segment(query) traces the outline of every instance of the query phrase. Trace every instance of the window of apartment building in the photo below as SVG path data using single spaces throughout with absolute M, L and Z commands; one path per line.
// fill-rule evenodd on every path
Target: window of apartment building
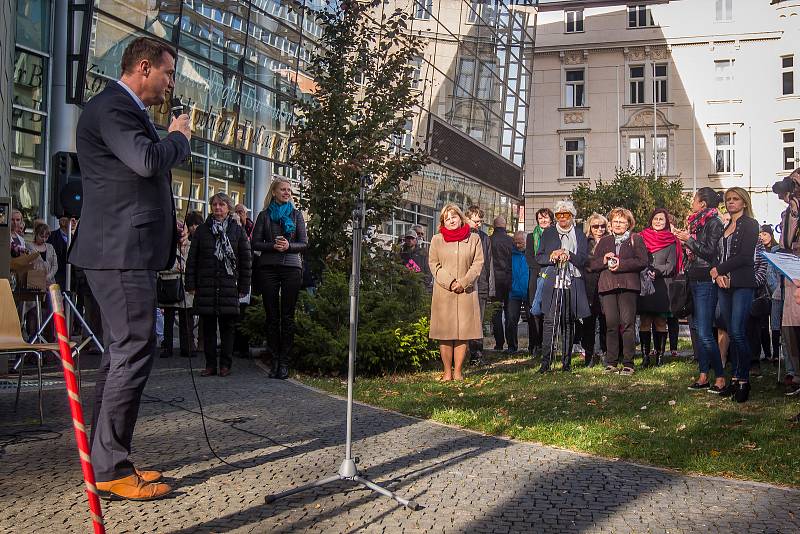
M 668 102 L 668 68 L 667 64 L 654 64 L 654 78 L 653 76 L 654 88 L 654 95 L 655 101 L 660 103 L 664 102 Z
M 792 54 L 781 58 L 782 64 L 782 95 L 790 95 L 794 94 L 794 58 Z
M 459 62 L 459 73 L 457 79 L 455 91 L 455 95 L 463 97 L 470 96 L 474 87 L 476 63 L 475 59 L 467 58 L 461 58 Z
M 416 19 L 427 20 L 431 19 L 431 14 L 432 10 L 433 0 L 415 0 L 415 5 L 414 16 Z
M 715 66 L 715 82 L 718 88 L 724 91 L 730 90 L 734 77 L 734 61 L 730 58 L 725 60 L 718 60 L 714 62 Z
M 656 153 L 656 164 L 657 174 L 660 176 L 668 174 L 668 162 L 669 158 L 668 149 L 668 137 L 665 135 L 658 135 L 656 138 L 656 143 L 655 147 Z
M 726 133 L 715 133 L 716 160 L 716 173 L 729 173 L 735 171 L 735 133 L 724 132 Z
M 585 140 L 582 138 L 575 138 L 565 139 L 565 176 L 568 178 L 576 178 L 584 176 L 585 146 Z
M 638 175 L 645 175 L 646 140 L 645 136 L 629 136 L 629 166 L 632 172 Z
M 728 22 L 733 20 L 732 10 L 733 6 L 733 0 L 715 0 L 716 22 Z
M 795 130 L 782 131 L 782 138 L 783 170 L 791 171 L 796 168 L 798 159 L 795 150 Z
M 645 72 L 643 64 L 636 66 L 631 66 L 629 70 L 630 92 L 630 104 L 640 104 L 645 102 Z
M 490 25 L 494 24 L 497 12 L 497 10 L 493 0 L 471 0 L 466 21 L 471 24 L 476 24 L 480 22 L 484 24 Z
M 636 28 L 653 26 L 653 21 L 649 6 L 641 4 L 635 5 L 628 6 L 628 28 Z
M 421 88 L 422 84 L 422 57 L 415 57 L 411 59 L 410 64 L 413 67 L 411 86 L 412 89 L 417 89 Z
M 565 88 L 565 107 L 580 107 L 585 105 L 585 69 L 570 69 L 565 71 L 565 77 L 566 81 Z
M 566 33 L 575 33 L 584 31 L 584 14 L 583 10 L 565 10 L 565 15 Z

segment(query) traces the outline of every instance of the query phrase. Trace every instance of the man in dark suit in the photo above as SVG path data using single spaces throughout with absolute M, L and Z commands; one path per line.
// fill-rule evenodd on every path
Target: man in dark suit
M 80 118 L 76 134 L 77 152 L 83 180 L 83 200 L 82 215 L 69 255 L 70 262 L 83 270 L 102 313 L 105 347 L 97 380 L 91 444 L 91 457 L 99 491 L 104 497 L 143 500 L 157 499 L 172 490 L 168 485 L 155 482 L 161 478 L 159 471 L 138 471 L 129 458 L 134 427 L 137 419 L 141 395 L 152 367 L 155 341 L 156 272 L 174 265 L 177 239 L 170 169 L 189 155 L 191 134 L 188 115 L 182 115 L 171 122 L 168 135 L 161 140 L 149 117 L 145 107 L 164 103 L 174 86 L 176 52 L 170 46 L 150 38 L 137 38 L 125 49 L 121 63 L 121 77 L 88 102 Z
M 493 222 L 494 229 L 491 238 L 491 245 L 494 270 L 495 290 L 495 298 L 503 305 L 495 313 L 493 317 L 493 332 L 496 344 L 494 350 L 502 350 L 505 343 L 505 331 L 503 319 L 508 320 L 508 303 L 512 277 L 512 261 L 513 239 L 507 234 L 506 221 L 504 217 L 498 215 Z
M 68 248 L 70 217 L 61 217 L 59 220 L 59 229 L 51 233 L 47 241 L 53 246 L 58 262 L 58 269 L 54 279 L 60 285 L 63 290 L 66 290 L 67 252 Z

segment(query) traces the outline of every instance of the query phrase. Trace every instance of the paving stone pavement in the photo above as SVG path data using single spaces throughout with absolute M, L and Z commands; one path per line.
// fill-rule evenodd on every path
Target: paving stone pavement
M 464 431 L 360 405 L 355 406 L 354 454 L 360 457 L 362 473 L 403 496 L 417 500 L 425 508 L 415 512 L 345 481 L 268 505 L 263 497 L 335 473 L 343 457 L 345 402 L 294 383 L 271 380 L 252 361 L 236 360 L 231 377 L 197 378 L 211 440 L 221 457 L 244 468 L 225 466 L 208 452 L 185 359 L 159 360 L 147 387 L 134 440 L 134 459 L 140 467 L 160 467 L 177 488 L 170 498 L 148 503 L 125 502 L 103 503 L 109 533 L 288 532 L 467 532 L 472 533 L 553 532 L 675 533 L 684 532 L 800 532 L 800 491 L 760 484 L 692 476 Z M 45 391 L 46 425 L 62 435 L 54 439 L 11 444 L 0 437 L 0 532 L 90 533 L 87 506 L 64 391 L 55 385 Z M 0 387 L 0 435 L 37 427 L 36 390 L 23 392 L 18 413 L 13 413 L 13 392 Z M 84 403 L 87 418 L 91 410 L 92 372 L 85 372 Z

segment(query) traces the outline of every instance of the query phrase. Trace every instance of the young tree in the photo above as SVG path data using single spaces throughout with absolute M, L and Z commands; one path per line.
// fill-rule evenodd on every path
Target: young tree
M 348 231 L 362 176 L 371 176 L 372 184 L 367 194 L 367 225 L 379 225 L 390 217 L 393 209 L 400 203 L 405 186 L 428 159 L 421 147 L 401 149 L 400 143 L 406 133 L 406 123 L 415 116 L 419 103 L 412 85 L 415 70 L 412 61 L 421 55 L 421 40 L 408 29 L 409 15 L 399 9 L 386 15 L 382 1 L 331 0 L 325 9 L 318 11 L 306 9 L 306 16 L 313 16 L 323 29 L 320 45 L 313 54 L 308 69 L 316 84 L 315 96 L 298 104 L 301 120 L 294 133 L 292 162 L 303 172 L 302 207 L 309 212 L 309 246 L 311 259 L 318 266 L 332 266 L 350 257 L 350 239 Z
M 636 231 L 640 230 L 646 225 L 653 210 L 657 208 L 663 208 L 676 217 L 677 225 L 682 227 L 690 208 L 690 194 L 683 192 L 683 184 L 680 179 L 670 180 L 662 176 L 656 177 L 652 174 L 641 176 L 624 169 L 617 169 L 613 180 L 605 183 L 601 178 L 594 189 L 583 183 L 573 190 L 572 197 L 580 218 L 586 218 L 594 212 L 606 215 L 613 207 L 625 207 L 631 210 L 636 220 Z

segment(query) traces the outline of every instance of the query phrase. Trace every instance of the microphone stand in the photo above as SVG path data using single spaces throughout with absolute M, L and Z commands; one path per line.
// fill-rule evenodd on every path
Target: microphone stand
M 352 216 L 352 265 L 350 285 L 350 330 L 348 360 L 347 400 L 346 415 L 346 433 L 345 456 L 336 474 L 318 480 L 309 484 L 303 485 L 287 491 L 266 496 L 265 502 L 269 504 L 289 496 L 342 480 L 349 480 L 366 487 L 371 490 L 394 500 L 411 510 L 418 510 L 422 507 L 414 500 L 407 500 L 361 476 L 356 465 L 360 459 L 352 457 L 353 384 L 354 380 L 358 325 L 358 315 L 360 290 L 362 237 L 365 224 L 365 194 L 368 177 L 364 175 L 361 179 L 358 201 Z

